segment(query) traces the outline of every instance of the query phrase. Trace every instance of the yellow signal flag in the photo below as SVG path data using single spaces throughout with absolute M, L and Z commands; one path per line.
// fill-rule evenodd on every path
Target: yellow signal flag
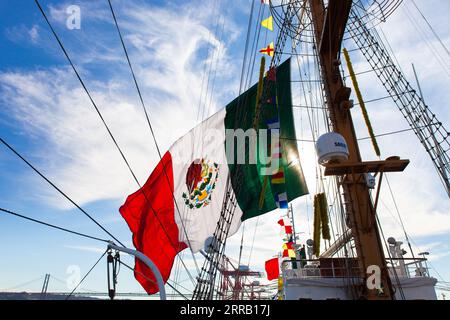
M 261 22 L 262 27 L 269 29 L 271 31 L 273 31 L 273 18 L 271 15 L 270 17 L 266 19 Z

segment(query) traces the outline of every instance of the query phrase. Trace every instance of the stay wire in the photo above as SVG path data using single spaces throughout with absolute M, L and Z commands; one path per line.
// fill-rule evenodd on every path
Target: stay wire
M 249 18 L 245 45 L 244 54 L 242 67 L 241 76 L 239 88 L 239 95 L 241 95 L 243 89 L 245 72 L 245 67 L 247 63 L 247 59 L 248 53 L 249 43 L 253 18 L 255 2 L 253 0 L 252 2 L 251 9 Z
M 111 0 L 108 0 L 108 2 L 121 43 L 132 75 L 137 92 L 138 93 L 142 108 L 145 114 L 147 122 L 159 157 L 160 161 L 162 161 L 162 155 L 152 126 L 142 94 L 133 68 L 129 56 L 128 51 L 125 44 L 116 16 L 115 12 L 112 5 Z M 174 201 L 176 209 L 180 218 L 181 224 L 187 240 L 196 268 L 199 273 L 199 268 L 194 254 L 192 250 L 190 242 L 184 222 L 181 218 L 181 213 L 178 204 L 172 190 L 172 197 Z M 163 165 L 163 170 L 168 184 L 170 187 L 170 182 L 165 165 Z M 136 178 L 136 181 L 141 188 L 139 183 Z
M 85 234 L 68 229 L 51 224 L 43 221 L 28 217 L 6 209 L 0 207 L 0 211 L 5 213 L 11 215 L 30 221 L 46 226 L 63 231 L 83 237 L 107 243 L 109 243 L 109 241 L 104 239 L 99 238 Z
M 97 261 L 85 275 L 77 285 L 66 298 L 65 300 L 69 300 L 70 298 L 76 290 L 87 277 L 97 265 L 106 254 L 107 253 L 109 249 L 107 249 L 100 257 Z
M 197 117 L 197 122 L 200 116 L 200 121 L 203 121 L 205 118 L 205 110 L 207 106 L 207 103 L 210 90 L 210 84 L 212 79 L 211 76 L 217 50 L 212 46 L 210 42 L 208 42 L 208 49 L 206 55 L 207 59 L 210 59 L 209 66 L 205 61 L 205 66 L 206 83 L 204 102 L 203 99 L 203 94 L 201 94 L 202 103 L 201 108 Z M 213 38 L 219 35 L 218 29 L 219 31 L 220 13 L 218 18 L 217 18 L 213 32 L 209 31 L 208 40 L 209 41 Z M 212 12 L 213 15 L 217 9 L 217 13 L 221 12 L 220 11 L 218 5 L 218 1 L 214 1 Z M 213 93 L 211 89 L 211 95 Z
M 399 221 L 404 233 L 405 239 L 406 240 L 412 256 L 414 262 L 416 259 L 412 247 L 410 239 L 406 230 L 405 224 L 404 224 L 402 216 L 401 216 L 399 208 L 389 181 L 388 176 L 389 175 L 385 174 L 385 178 L 387 183 L 390 194 L 395 208 L 397 215 Z M 420 266 L 416 263 L 417 268 Z
M 40 176 L 57 191 L 71 203 L 85 215 L 105 232 L 120 244 L 125 247 L 122 243 L 105 228 L 94 218 L 82 208 L 73 200 L 50 180 L 36 168 L 26 159 L 20 154 L 10 145 L 2 138 L 0 136 L 0 142 L 4 145 L 10 150 L 25 163 L 35 172 Z
M 450 56 L 450 52 L 446 45 L 444 43 L 440 36 L 437 33 L 431 24 L 420 9 L 416 3 L 415 0 L 412 0 L 412 3 L 417 10 L 428 26 L 447 54 L 448 55 Z
M 410 128 L 409 129 L 405 129 L 393 131 L 375 135 L 375 137 L 382 137 L 399 134 L 407 132 L 414 130 L 415 129 Z M 315 143 L 317 141 L 309 139 L 304 139 L 290 138 L 282 137 L 279 139 L 284 140 L 292 140 L 296 141 L 301 142 Z M 367 140 L 371 139 L 371 137 L 363 137 L 356 140 L 360 141 Z M 427 126 L 420 126 L 422 127 L 418 127 L 418 129 L 424 128 Z
M 446 74 L 450 75 L 449 73 L 450 67 L 447 60 L 449 60 L 444 58 L 439 51 L 435 46 L 434 42 L 430 40 L 427 34 L 424 29 L 423 29 L 415 18 L 413 14 L 407 6 L 403 6 L 404 12 L 411 24 L 416 30 L 418 35 L 422 38 L 423 41 L 429 49 L 431 54 L 433 55 L 436 60 L 441 66 Z
M 206 111 L 206 112 L 203 116 L 202 120 L 207 118 L 209 116 L 213 103 L 214 92 L 216 83 L 217 73 L 221 51 L 223 46 L 222 41 L 223 38 L 226 21 L 225 17 L 223 17 L 221 28 L 221 30 L 219 34 L 219 44 L 217 49 L 217 53 L 214 70 L 213 68 L 212 82 L 209 99 L 209 103 L 205 100 L 206 103 L 204 111 Z
M 389 212 L 395 222 L 398 223 L 399 226 L 402 227 L 402 223 L 398 220 L 398 217 L 396 217 L 388 206 L 380 199 L 381 202 L 384 206 L 387 211 L 388 212 Z M 408 241 L 412 241 L 411 242 L 418 250 L 422 249 L 420 247 L 408 233 L 406 231 L 406 229 L 404 229 L 404 233 L 405 231 L 407 234 Z M 429 265 L 431 269 L 433 269 L 439 278 L 441 278 L 442 281 L 445 281 L 443 277 L 441 276 L 437 270 L 432 264 L 429 260 L 428 262 L 428 266 Z M 412 251 L 412 249 L 410 246 L 410 250 Z
M 381 234 L 382 242 L 385 246 L 386 252 L 388 253 L 388 257 L 390 261 L 393 268 L 392 269 L 394 274 L 395 280 L 397 284 L 397 288 L 394 288 L 395 291 L 399 289 L 400 296 L 402 300 L 406 300 L 406 298 L 404 294 L 403 288 L 400 281 L 397 270 L 394 264 L 392 255 L 390 249 L 389 251 L 389 246 L 386 240 L 382 226 L 379 219 L 378 215 L 375 214 L 375 220 L 379 228 Z M 394 292 L 394 296 L 391 299 L 396 300 Z M 392 278 L 391 280 L 391 285 L 392 283 Z M 390 277 L 389 274 L 388 277 Z

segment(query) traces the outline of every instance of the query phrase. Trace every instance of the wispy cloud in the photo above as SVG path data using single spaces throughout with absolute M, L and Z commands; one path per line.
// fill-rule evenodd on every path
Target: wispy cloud
M 36 24 L 29 27 L 24 24 L 20 24 L 22 25 L 9 27 L 4 30 L 5 34 L 8 39 L 13 42 L 18 44 L 25 45 L 28 43 L 30 43 L 34 45 L 39 43 L 40 38 L 40 27 Z
M 28 32 L 32 42 L 35 43 L 38 41 L 39 37 L 39 32 L 38 27 L 37 25 L 33 25 L 33 26 Z

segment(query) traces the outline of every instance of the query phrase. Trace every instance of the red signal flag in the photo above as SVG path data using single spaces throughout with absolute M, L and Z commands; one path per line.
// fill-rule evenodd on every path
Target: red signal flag
M 293 229 L 292 226 L 285 226 L 285 230 L 286 234 L 291 234 L 293 233 Z
M 265 262 L 265 268 L 267 275 L 268 280 L 273 280 L 278 278 L 279 276 L 279 265 L 278 258 L 274 258 Z

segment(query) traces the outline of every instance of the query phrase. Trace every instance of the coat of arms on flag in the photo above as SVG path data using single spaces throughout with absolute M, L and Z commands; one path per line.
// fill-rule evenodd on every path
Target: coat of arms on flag
M 219 171 L 219 167 L 217 163 L 210 164 L 204 159 L 197 159 L 191 163 L 186 174 L 186 184 L 189 195 L 185 191 L 182 196 L 185 201 L 185 204 L 191 209 L 198 209 L 206 206 L 210 203 L 213 190 L 215 189 L 217 178 Z

